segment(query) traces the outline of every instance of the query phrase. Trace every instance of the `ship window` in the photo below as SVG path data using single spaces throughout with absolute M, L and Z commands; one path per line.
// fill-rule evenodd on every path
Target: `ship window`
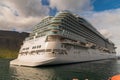
M 32 49 L 35 49 L 36 47 L 37 46 L 33 46 Z
M 61 48 L 64 48 L 64 44 L 63 45 L 62 43 Z
M 45 52 L 45 50 L 43 49 L 41 50 L 37 50 L 37 52 Z
M 25 49 L 28 50 L 30 48 L 28 47 Z
M 21 49 L 24 50 L 25 50 L 25 48 Z
M 38 45 L 37 48 L 41 48 L 41 45 Z
M 59 37 L 55 36 L 48 36 L 46 41 L 55 41 L 59 39 Z
M 36 45 L 38 46 L 33 46 L 32 49 L 41 48 L 41 45 Z
M 57 32 L 54 32 L 54 34 L 57 34 Z
M 51 52 L 53 50 L 49 49 L 44 50 L 47 52 Z
M 29 48 L 28 46 L 27 48 L 23 48 L 22 50 L 28 50 Z

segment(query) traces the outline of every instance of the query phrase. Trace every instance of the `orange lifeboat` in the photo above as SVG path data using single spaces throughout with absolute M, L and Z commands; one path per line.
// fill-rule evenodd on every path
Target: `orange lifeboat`
M 107 80 L 120 80 L 120 74 L 118 75 L 116 75 L 112 77 L 109 79 Z

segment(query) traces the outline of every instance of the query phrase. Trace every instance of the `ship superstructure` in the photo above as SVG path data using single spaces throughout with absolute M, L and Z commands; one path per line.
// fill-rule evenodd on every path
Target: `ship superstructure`
M 89 23 L 86 20 L 79 16 L 75 15 L 68 11 L 64 11 L 57 13 L 54 17 L 50 16 L 48 16 L 41 20 L 41 22 L 36 25 L 35 26 L 31 34 L 25 40 L 22 45 L 18 55 L 18 58 L 10 62 L 12 64 L 16 65 L 31 66 L 48 65 L 59 64 L 70 63 L 86 61 L 97 60 L 112 58 L 115 58 L 116 55 L 115 48 L 114 44 L 109 40 L 107 39 L 102 35 Z

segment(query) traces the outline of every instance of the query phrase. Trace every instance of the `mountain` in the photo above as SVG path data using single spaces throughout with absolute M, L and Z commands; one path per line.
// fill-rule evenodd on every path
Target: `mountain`
M 2 53 L 6 54 L 10 53 L 11 54 L 15 52 L 16 53 L 18 53 L 19 50 L 21 45 L 23 44 L 23 40 L 27 37 L 28 37 L 29 33 L 23 32 L 19 33 L 21 32 L 11 31 L 6 31 L 0 30 L 0 55 L 1 53 L 4 54 Z M 0 56 L 1 58 L 1 54 Z M 3 56 L 2 55 L 2 57 L 3 57 Z

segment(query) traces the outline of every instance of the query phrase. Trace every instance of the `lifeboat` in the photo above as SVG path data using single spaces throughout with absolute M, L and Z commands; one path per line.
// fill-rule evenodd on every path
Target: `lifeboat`
M 112 76 L 112 77 L 107 80 L 120 80 L 120 74 L 118 75 Z

